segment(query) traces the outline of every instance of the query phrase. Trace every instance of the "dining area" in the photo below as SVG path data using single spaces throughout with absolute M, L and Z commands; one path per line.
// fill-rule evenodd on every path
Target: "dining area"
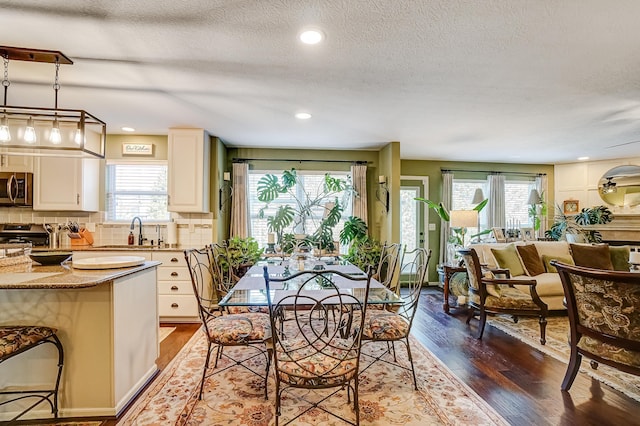
M 211 383 L 233 377 L 234 386 L 248 386 L 254 394 L 261 393 L 265 403 L 260 412 L 278 425 L 303 424 L 311 418 L 321 417 L 355 425 L 360 424 L 362 407 L 360 378 L 365 371 L 370 381 L 374 364 L 396 364 L 403 383 L 411 389 L 419 390 L 409 340 L 411 327 L 431 253 L 421 248 L 408 251 L 399 244 L 385 244 L 377 264 L 361 268 L 337 256 L 324 257 L 300 256 L 264 257 L 239 276 L 230 270 L 224 243 L 184 251 L 187 261 L 207 343 L 206 357 L 200 379 L 198 399 L 206 398 Z M 235 383 L 241 375 L 250 383 Z

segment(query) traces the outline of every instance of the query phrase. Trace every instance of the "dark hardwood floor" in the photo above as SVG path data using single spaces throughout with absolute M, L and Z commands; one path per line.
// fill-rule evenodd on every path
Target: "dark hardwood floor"
M 466 312 L 453 310 L 449 315 L 442 312 L 442 289 L 429 288 L 422 291 L 419 311 L 414 322 L 413 335 L 433 353 L 472 389 L 491 404 L 511 425 L 640 425 L 640 404 L 607 386 L 596 381 L 583 374 L 578 374 L 570 393 L 560 392 L 560 384 L 565 373 L 566 365 L 538 351 L 510 336 L 487 325 L 482 341 L 471 337 L 470 328 L 475 331 L 477 321 L 473 320 L 469 326 L 465 325 Z M 159 368 L 164 368 L 198 328 L 199 324 L 171 324 L 178 328 L 161 343 L 161 356 L 158 361 Z M 118 423 L 114 420 L 105 420 L 102 426 L 113 426 Z

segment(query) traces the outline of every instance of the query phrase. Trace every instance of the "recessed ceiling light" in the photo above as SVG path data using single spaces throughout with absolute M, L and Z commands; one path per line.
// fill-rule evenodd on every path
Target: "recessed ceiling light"
M 584 161 L 589 159 L 589 157 L 588 156 L 585 156 L 581 157 L 576 158 L 580 161 Z
M 127 132 L 134 132 L 135 130 L 134 128 L 130 127 L 122 127 L 121 130 Z
M 309 113 L 305 112 L 298 112 L 300 113 L 296 113 L 295 116 L 297 119 L 304 120 L 310 119 L 313 116 Z
M 309 29 L 311 30 L 306 30 L 300 33 L 299 38 L 303 43 L 308 44 L 317 44 L 321 42 L 324 38 L 324 34 L 319 30 L 313 29 Z

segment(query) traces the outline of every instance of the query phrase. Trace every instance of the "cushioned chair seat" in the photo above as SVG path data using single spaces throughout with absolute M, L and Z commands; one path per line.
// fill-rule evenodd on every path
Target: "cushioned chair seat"
M 357 374 L 358 364 L 358 354 L 349 340 L 333 339 L 333 346 L 324 346 L 316 350 L 306 339 L 298 338 L 282 342 L 286 350 L 279 349 L 275 352 L 279 363 L 278 373 L 281 380 L 298 386 L 329 387 L 335 386 L 350 380 Z
M 500 290 L 501 297 L 497 297 L 492 295 L 487 295 L 484 306 L 487 308 L 503 308 L 525 310 L 540 310 L 539 306 L 534 303 L 530 295 L 526 294 L 515 288 L 501 285 Z M 470 300 L 480 305 L 480 298 L 478 294 L 474 293 L 469 293 Z
M 368 339 L 377 340 L 399 339 L 407 335 L 409 331 L 409 324 L 406 319 L 399 315 L 391 313 L 381 313 L 368 311 L 366 315 L 363 332 L 363 336 Z
M 263 340 L 269 337 L 270 324 L 269 315 L 261 313 L 246 313 L 242 314 L 232 314 L 213 318 L 208 321 L 210 339 L 214 342 L 226 345 L 237 343 L 243 344 L 249 341 L 254 341 Z
M 598 355 L 607 360 L 640 368 L 640 353 L 604 343 L 598 339 L 587 337 L 583 337 L 578 344 L 579 348 Z
M 0 329 L 0 358 L 3 358 L 25 349 L 55 334 L 57 330 L 53 328 L 38 326 L 2 326 Z

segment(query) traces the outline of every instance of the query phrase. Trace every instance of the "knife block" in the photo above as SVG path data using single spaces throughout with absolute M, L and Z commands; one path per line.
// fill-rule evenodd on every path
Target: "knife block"
M 77 233 L 69 233 L 70 242 L 72 247 L 85 246 L 89 246 L 93 244 L 93 237 L 90 231 L 84 229 Z

